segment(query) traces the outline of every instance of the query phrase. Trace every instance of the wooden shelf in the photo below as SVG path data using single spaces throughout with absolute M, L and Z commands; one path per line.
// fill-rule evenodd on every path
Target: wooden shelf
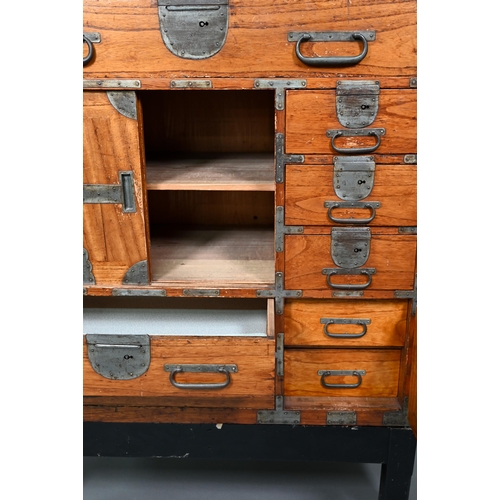
M 219 154 L 213 155 L 190 157 L 177 157 L 164 160 L 152 160 L 147 162 L 147 190 L 215 190 L 238 191 L 275 191 L 275 183 L 274 160 L 273 154 Z
M 190 229 L 167 226 L 156 226 L 151 228 L 151 255 L 152 281 L 173 286 L 185 286 L 189 288 L 222 288 L 226 287 L 243 288 L 264 287 L 275 283 L 274 245 L 274 232 L 272 228 L 196 228 Z

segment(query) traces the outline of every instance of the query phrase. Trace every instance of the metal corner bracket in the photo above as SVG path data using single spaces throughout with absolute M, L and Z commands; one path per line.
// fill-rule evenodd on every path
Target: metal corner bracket
M 286 226 L 284 223 L 284 206 L 277 206 L 276 209 L 276 252 L 284 252 L 284 235 L 289 234 L 303 234 L 304 230 L 303 226 Z
M 292 154 L 284 154 L 284 133 L 277 133 L 275 137 L 276 145 L 276 183 L 284 183 L 284 176 L 285 164 L 291 164 L 304 163 L 305 159 L 304 155 Z
M 307 87 L 307 80 L 279 79 L 256 79 L 254 82 L 254 88 L 263 89 L 275 89 L 275 109 L 280 111 L 284 110 L 285 104 L 285 89 L 299 89 Z
M 300 411 L 294 410 L 283 410 L 283 396 L 276 396 L 276 410 L 261 410 L 257 412 L 257 424 L 290 424 L 295 425 L 300 424 L 301 416 Z
M 302 290 L 284 290 L 284 277 L 282 272 L 277 272 L 275 280 L 275 290 L 257 290 L 256 293 L 258 297 L 273 298 L 275 299 L 275 312 L 279 315 L 283 314 L 284 306 L 284 298 L 298 298 L 302 297 Z
M 411 426 L 408 420 L 408 398 L 405 396 L 402 406 L 401 410 L 385 412 L 383 418 L 383 425 L 390 426 L 394 426 L 407 427 Z

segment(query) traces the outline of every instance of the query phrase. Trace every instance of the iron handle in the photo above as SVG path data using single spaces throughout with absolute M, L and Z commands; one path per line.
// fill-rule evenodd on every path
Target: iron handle
M 83 42 L 87 44 L 88 48 L 88 54 L 83 59 L 83 66 L 86 66 L 91 60 L 94 54 L 94 49 L 92 41 L 87 37 L 83 33 Z
M 330 288 L 342 290 L 363 290 L 367 288 L 371 285 L 372 281 L 371 275 L 374 273 L 373 270 L 367 269 L 355 270 L 347 269 L 349 270 L 325 269 L 321 272 L 326 275 L 327 284 Z M 363 284 L 336 284 L 331 282 L 331 276 L 340 274 L 351 274 L 364 275 L 368 277 L 367 282 Z
M 229 369 L 224 366 L 219 366 L 214 369 L 204 370 L 197 370 L 200 372 L 206 372 L 221 373 L 226 376 L 226 380 L 220 383 L 180 383 L 175 380 L 175 376 L 176 374 L 185 372 L 184 368 L 180 365 L 169 370 L 170 374 L 169 379 L 171 384 L 175 387 L 180 389 L 197 390 L 214 390 L 226 388 L 231 382 Z M 189 372 L 193 372 L 196 370 L 185 370 Z
M 322 66 L 333 67 L 355 65 L 366 57 L 368 50 L 368 43 L 365 37 L 360 33 L 352 33 L 351 38 L 354 40 L 358 40 L 362 41 L 363 45 L 362 51 L 359 55 L 355 56 L 315 57 L 305 57 L 300 51 L 300 45 L 313 37 L 309 34 L 305 33 L 297 40 L 296 47 L 296 54 L 299 60 L 305 64 L 311 66 Z
M 376 208 L 380 208 L 380 202 L 324 202 L 324 206 L 329 209 L 327 213 L 328 216 L 332 222 L 342 224 L 367 224 L 371 222 L 374 218 L 376 214 Z M 364 208 L 369 209 L 371 213 L 370 217 L 362 219 L 358 219 L 352 218 L 349 219 L 345 218 L 337 218 L 333 217 L 332 212 L 335 208 L 344 208 L 342 207 L 359 208 Z
M 335 151 L 339 153 L 356 154 L 364 154 L 372 152 L 376 150 L 380 146 L 381 142 L 381 134 L 376 131 L 368 131 L 362 135 L 369 136 L 375 136 L 377 139 L 376 145 L 372 146 L 360 148 L 340 148 L 336 147 L 334 142 L 336 138 L 345 135 L 352 136 L 348 131 L 347 134 L 341 130 L 336 130 L 331 136 L 331 141 L 332 147 Z
M 362 382 L 362 376 L 367 373 L 363 370 L 354 370 L 350 371 L 340 370 L 319 370 L 317 374 L 321 376 L 321 385 L 326 388 L 356 388 L 360 386 Z M 353 384 L 328 384 L 324 379 L 329 376 L 352 376 L 357 377 L 357 382 Z
M 320 323 L 324 325 L 323 332 L 324 330 L 325 335 L 331 338 L 347 338 L 351 339 L 363 337 L 367 332 L 367 325 L 371 323 L 371 319 L 353 319 L 345 318 L 347 319 L 329 318 L 320 318 Z M 363 329 L 361 333 L 356 333 L 352 334 L 346 333 L 341 333 L 335 334 L 328 331 L 328 326 L 332 324 L 352 324 L 362 326 Z

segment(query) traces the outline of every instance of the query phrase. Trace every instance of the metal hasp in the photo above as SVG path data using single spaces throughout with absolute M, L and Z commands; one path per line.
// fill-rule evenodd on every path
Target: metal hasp
M 254 88 L 263 89 L 271 89 L 275 90 L 275 106 L 276 110 L 284 110 L 285 97 L 284 99 L 286 89 L 296 89 L 305 88 L 307 84 L 307 80 L 288 80 L 280 79 L 276 80 L 258 79 L 254 81 Z
M 298 59 L 303 63 L 310 66 L 328 67 L 351 66 L 359 63 L 365 58 L 368 52 L 368 42 L 373 42 L 376 38 L 375 31 L 351 31 L 347 32 L 341 31 L 331 31 L 327 32 L 288 32 L 288 42 L 296 42 L 295 52 Z M 325 57 L 306 57 L 301 53 L 300 49 L 302 42 L 355 42 L 359 40 L 362 44 L 362 50 L 360 54 L 355 56 Z
M 372 124 L 375 120 L 378 110 L 379 105 L 380 81 L 338 81 L 336 89 L 336 107 L 337 117 L 342 126 L 353 129 L 366 127 Z
M 164 364 L 164 370 L 170 373 L 169 379 L 171 384 L 178 389 L 199 390 L 213 390 L 222 389 L 228 386 L 231 381 L 230 374 L 239 372 L 236 364 Z M 225 381 L 218 383 L 181 383 L 175 380 L 175 378 L 178 373 L 220 373 L 225 375 Z
M 120 184 L 83 184 L 83 204 L 122 204 L 122 213 L 136 213 L 136 207 L 134 190 L 133 171 L 120 171 L 118 174 Z
M 117 380 L 128 380 L 137 378 L 142 375 L 148 370 L 150 363 L 150 340 L 148 335 L 120 335 L 98 334 L 87 334 L 86 338 L 89 360 L 92 367 L 98 374 L 108 379 Z
M 280 315 L 283 314 L 284 304 L 284 298 L 298 298 L 302 297 L 302 290 L 284 290 L 284 277 L 282 272 L 276 272 L 275 290 L 257 290 L 256 294 L 258 297 L 269 298 L 275 298 L 275 312 Z
M 285 164 L 291 164 L 304 163 L 305 159 L 304 155 L 292 154 L 284 154 L 284 134 L 278 132 L 275 137 L 276 143 L 276 183 L 284 183 L 284 176 Z
M 327 137 L 331 138 L 331 143 L 332 147 L 336 152 L 344 154 L 366 154 L 374 151 L 381 145 L 381 138 L 386 132 L 385 128 L 374 128 L 372 129 L 353 129 L 349 130 L 341 129 L 335 129 L 327 130 L 326 135 Z M 340 148 L 335 145 L 335 139 L 338 137 L 367 137 L 372 136 L 376 138 L 376 145 L 357 148 Z
M 275 231 L 276 237 L 276 252 L 283 252 L 284 248 L 284 235 L 289 234 L 303 234 L 304 230 L 303 226 L 284 226 L 284 206 L 276 206 L 276 227 Z
M 95 278 L 92 272 L 92 265 L 89 259 L 88 252 L 84 247 L 83 249 L 83 284 L 91 284 L 95 285 Z
M 374 268 L 359 268 L 367 262 L 370 253 L 371 233 L 369 228 L 364 227 L 362 228 L 332 228 L 331 233 L 331 255 L 333 262 L 341 269 L 335 268 L 326 268 L 322 270 L 322 274 L 326 275 L 327 285 L 333 289 L 350 290 L 362 290 L 370 286 L 372 280 L 371 276 L 377 272 Z M 335 275 L 363 275 L 367 276 L 367 282 L 360 284 L 338 284 L 332 283 L 331 277 Z
M 228 20 L 229 16 L 228 9 L 229 0 L 158 0 L 158 10 L 161 36 L 165 45 L 171 53 L 178 57 L 195 60 L 205 59 L 213 56 L 220 51 L 226 40 L 228 29 Z
M 301 416 L 300 411 L 292 410 L 283 410 L 283 396 L 276 396 L 276 410 L 261 410 L 257 412 L 257 423 L 260 424 L 300 424 Z

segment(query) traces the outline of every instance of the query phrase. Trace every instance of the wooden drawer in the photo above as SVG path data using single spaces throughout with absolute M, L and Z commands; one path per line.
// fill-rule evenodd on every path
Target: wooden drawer
M 416 235 L 391 234 L 386 228 L 371 228 L 370 251 L 365 264 L 356 268 L 344 269 L 334 264 L 331 251 L 332 245 L 332 234 L 285 235 L 285 289 L 290 290 L 300 289 L 327 290 L 412 290 L 414 285 L 416 252 Z M 365 269 L 374 270 L 374 274 L 365 274 Z M 358 272 L 351 269 L 358 269 L 360 274 L 348 274 Z M 323 271 L 331 269 L 336 271 Z M 332 285 L 328 285 L 328 279 Z
M 338 119 L 336 111 L 336 90 L 287 91 L 286 118 L 286 152 L 302 154 L 350 154 L 354 148 L 367 150 L 375 146 L 377 142 L 376 138 L 372 136 L 355 136 L 355 131 L 342 126 Z M 380 89 L 378 111 L 372 124 L 363 129 L 385 129 L 385 134 L 380 136 L 380 145 L 375 149 L 376 154 L 416 154 L 417 139 L 416 114 L 417 110 L 416 106 L 417 98 L 416 90 L 402 90 Z M 342 130 L 343 135 L 334 139 L 335 146 L 340 152 L 335 150 L 332 146 L 332 140 L 326 133 L 330 130 Z
M 84 396 L 129 397 L 150 402 L 152 397 L 166 406 L 187 406 L 259 408 L 272 407 L 274 399 L 275 350 L 274 333 L 274 305 L 272 300 L 267 301 L 267 308 L 254 309 L 244 306 L 245 300 L 234 299 L 241 307 L 232 309 L 231 300 L 209 299 L 210 310 L 206 309 L 207 299 L 199 306 L 198 299 L 161 299 L 154 308 L 128 308 L 122 305 L 137 303 L 139 298 L 121 297 L 121 307 L 84 308 Z M 141 348 L 115 347 L 109 351 L 111 344 L 123 346 L 139 336 Z M 145 350 L 146 359 L 140 358 L 139 350 Z M 173 306 L 167 309 L 161 304 L 162 300 Z M 100 304 L 113 298 L 105 297 L 100 299 Z
M 196 52 L 189 46 L 182 49 L 172 35 L 180 24 L 172 17 L 172 27 L 165 32 L 179 57 L 169 50 L 163 40 L 159 21 L 166 12 L 159 10 L 157 1 L 145 0 L 84 0 L 84 33 L 100 33 L 100 42 L 94 45 L 95 55 L 84 69 L 85 78 L 202 78 L 235 76 L 239 78 L 264 76 L 286 78 L 296 75 L 334 75 L 339 72 L 355 76 L 416 76 L 416 0 L 396 0 L 389 3 L 382 0 L 352 0 L 347 3 L 342 0 L 315 1 L 293 0 L 277 3 L 273 0 L 229 0 L 228 8 L 218 1 L 207 3 L 220 4 L 218 10 L 199 11 L 192 20 L 193 30 L 186 33 L 191 40 L 196 39 L 198 47 L 204 37 L 208 42 L 196 59 L 187 59 L 187 53 Z M 346 32 L 350 33 L 361 32 L 373 32 L 373 38 L 366 34 L 368 49 L 366 57 L 356 65 L 331 67 L 316 67 L 300 61 L 296 54 L 296 41 L 288 41 L 288 33 Z M 308 41 L 301 44 L 300 51 L 306 58 L 358 56 L 362 50 L 361 40 L 339 42 Z M 213 33 L 220 35 L 219 18 L 225 22 L 228 17 L 227 35 L 213 38 Z M 170 8 L 168 15 L 186 16 L 185 12 L 174 13 Z M 203 50 L 215 54 L 204 59 Z M 195 2 L 186 0 L 186 4 Z
M 284 310 L 284 347 L 310 346 L 323 347 L 403 347 L 406 331 L 408 301 L 402 300 L 291 300 L 286 302 Z
M 353 195 L 340 198 L 336 193 L 336 189 L 342 188 L 345 182 L 340 171 L 336 177 L 333 165 L 287 165 L 285 180 L 285 225 L 332 225 L 353 224 L 356 220 L 372 226 L 415 226 L 417 217 L 416 201 L 417 169 L 415 165 L 376 165 L 373 174 L 373 185 L 368 185 L 368 178 L 358 180 L 370 195 L 359 199 L 364 195 L 363 190 L 352 188 Z M 367 202 L 378 202 L 380 206 L 366 207 Z M 339 207 L 334 207 L 333 203 L 338 203 Z
M 397 397 L 400 360 L 400 350 L 354 349 L 285 349 L 284 356 L 284 396 L 319 397 Z M 351 371 L 364 371 L 364 374 L 356 375 Z M 346 375 L 336 375 L 335 371 L 349 373 Z M 340 387 L 325 387 L 322 383 L 322 379 L 326 385 L 334 385 Z M 332 372 L 331 376 L 322 372 L 326 371 Z M 354 385 L 358 387 L 348 387 Z

